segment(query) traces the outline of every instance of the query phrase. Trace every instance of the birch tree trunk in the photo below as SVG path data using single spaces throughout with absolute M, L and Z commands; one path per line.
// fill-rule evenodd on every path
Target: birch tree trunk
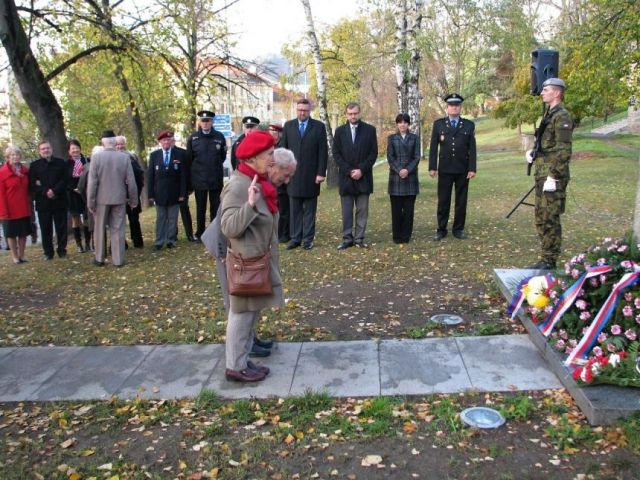
M 640 242 L 640 169 L 639 167 L 636 196 L 633 225 L 633 234 L 635 242 Z M 640 155 L 639 158 L 640 161 Z
M 338 185 L 338 175 L 337 166 L 332 154 L 333 136 L 331 125 L 327 109 L 326 78 L 323 67 L 319 43 L 316 35 L 310 3 L 310 0 L 301 0 L 305 13 L 307 25 L 307 39 L 313 56 L 318 93 L 318 98 L 320 110 L 320 119 L 325 125 L 327 134 L 328 150 L 327 187 L 334 187 Z
M 399 112 L 408 113 L 411 119 L 410 132 L 420 134 L 419 70 L 421 57 L 417 42 L 417 35 L 421 27 L 423 13 L 422 0 L 398 0 L 395 6 L 394 16 L 396 25 L 396 62 L 395 66 L 398 108 Z

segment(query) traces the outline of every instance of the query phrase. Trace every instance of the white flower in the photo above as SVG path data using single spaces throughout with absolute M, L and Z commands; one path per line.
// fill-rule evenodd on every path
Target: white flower
M 609 359 L 608 364 L 615 368 L 616 367 L 620 364 L 621 359 L 619 355 L 617 354 L 611 354 L 609 357 Z

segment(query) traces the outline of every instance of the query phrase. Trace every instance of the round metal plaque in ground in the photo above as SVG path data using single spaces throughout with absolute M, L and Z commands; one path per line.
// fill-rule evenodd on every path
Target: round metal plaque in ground
M 455 326 L 464 322 L 461 316 L 450 314 L 436 314 L 438 315 L 433 315 L 430 319 L 431 322 L 442 325 L 449 326 Z
M 496 410 L 485 407 L 472 407 L 461 412 L 460 417 L 463 422 L 471 427 L 489 429 L 498 428 L 506 422 L 503 416 Z

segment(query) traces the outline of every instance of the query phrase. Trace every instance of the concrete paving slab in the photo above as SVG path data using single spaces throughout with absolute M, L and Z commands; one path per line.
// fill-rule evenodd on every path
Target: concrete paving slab
M 3 347 L 1 348 L 0 349 L 0 363 L 4 357 L 8 355 L 16 349 L 18 347 Z
M 550 369 L 547 363 L 536 347 L 527 335 L 506 335 L 502 336 L 466 337 L 459 337 L 455 339 L 460 351 L 466 368 L 474 388 L 481 391 L 540 390 L 551 388 L 562 388 L 562 384 Z
M 472 384 L 465 368 L 457 346 L 453 338 L 436 338 L 419 340 L 383 340 L 380 345 L 380 361 L 381 395 L 416 395 L 438 393 L 449 393 L 465 391 L 471 388 Z
M 63 365 L 71 360 L 82 351 L 82 347 L 21 347 L 16 349 L 8 355 L 3 357 L 0 363 L 0 401 L 23 401 L 35 399 L 34 392 L 48 379 L 53 376 Z
M 224 357 L 217 365 L 210 379 L 204 387 L 215 391 L 223 398 L 232 399 L 255 397 L 260 398 L 267 398 L 272 396 L 283 397 L 289 395 L 294 374 L 303 343 L 275 343 L 270 356 L 265 358 L 253 358 L 254 363 L 268 366 L 272 371 L 263 382 L 247 383 L 230 382 L 225 379 L 225 364 Z
M 197 396 L 206 384 L 214 369 L 224 358 L 224 345 L 159 345 L 153 350 L 119 388 L 115 395 L 121 398 L 133 398 L 137 396 L 147 399 L 172 399 Z
M 67 362 L 35 392 L 33 400 L 43 401 L 60 400 L 70 400 L 103 399 L 108 398 L 116 392 L 120 386 L 141 363 L 157 346 L 114 346 L 112 347 L 84 347 L 72 360 Z
M 309 388 L 315 392 L 326 391 L 332 396 L 340 397 L 347 396 L 378 396 L 380 392 L 379 361 L 378 356 L 378 343 L 371 341 L 337 341 L 333 342 L 309 342 L 303 344 L 290 391 L 291 395 L 304 395 Z

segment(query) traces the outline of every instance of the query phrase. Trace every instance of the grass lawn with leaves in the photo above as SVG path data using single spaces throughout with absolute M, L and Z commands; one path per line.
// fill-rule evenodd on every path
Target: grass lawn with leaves
M 606 428 L 590 428 L 564 390 L 513 394 L 475 393 L 408 398 L 334 399 L 318 392 L 295 398 L 222 402 L 214 392 L 204 392 L 196 399 L 176 401 L 125 401 L 0 404 L 0 478 L 94 479 L 203 478 L 245 479 L 335 478 L 358 479 L 395 478 L 597 479 L 637 478 L 640 465 L 640 417 Z M 426 163 L 420 164 L 421 192 L 417 199 L 414 236 L 407 246 L 391 242 L 390 207 L 386 192 L 387 170 L 384 164 L 375 170 L 375 192 L 371 198 L 367 238 L 371 248 L 336 251 L 341 235 L 338 191 L 324 189 L 319 200 L 316 246 L 313 250 L 280 251 L 288 306 L 278 311 L 263 311 L 259 334 L 282 341 L 327 339 L 414 338 L 444 335 L 474 335 L 522 332 L 522 327 L 504 317 L 505 304 L 492 280 L 492 268 L 522 267 L 537 261 L 538 244 L 531 207 L 521 206 L 509 220 L 504 217 L 531 186 L 517 136 L 491 119 L 478 122 L 478 177 L 471 183 L 465 241 L 448 237 L 438 243 L 430 241 L 435 232 L 436 182 L 428 177 Z M 0 346 L 49 345 L 92 345 L 223 342 L 225 329 L 224 312 L 213 263 L 201 245 L 179 240 L 176 250 L 152 251 L 154 210 L 142 214 L 146 248 L 128 250 L 126 268 L 94 268 L 89 254 L 70 253 L 68 258 L 45 262 L 38 247 L 28 248 L 29 263 L 14 267 L 7 255 L 0 259 Z M 618 136 L 612 139 L 598 139 L 577 135 L 575 139 L 567 208 L 563 221 L 563 260 L 583 251 L 605 236 L 622 236 L 631 229 L 638 170 L 638 137 Z M 490 431 L 468 429 L 461 424 L 459 411 L 476 404 L 500 409 L 507 418 L 506 426 Z M 462 326 L 446 330 L 434 327 L 427 321 L 434 313 L 459 313 L 465 320 Z

